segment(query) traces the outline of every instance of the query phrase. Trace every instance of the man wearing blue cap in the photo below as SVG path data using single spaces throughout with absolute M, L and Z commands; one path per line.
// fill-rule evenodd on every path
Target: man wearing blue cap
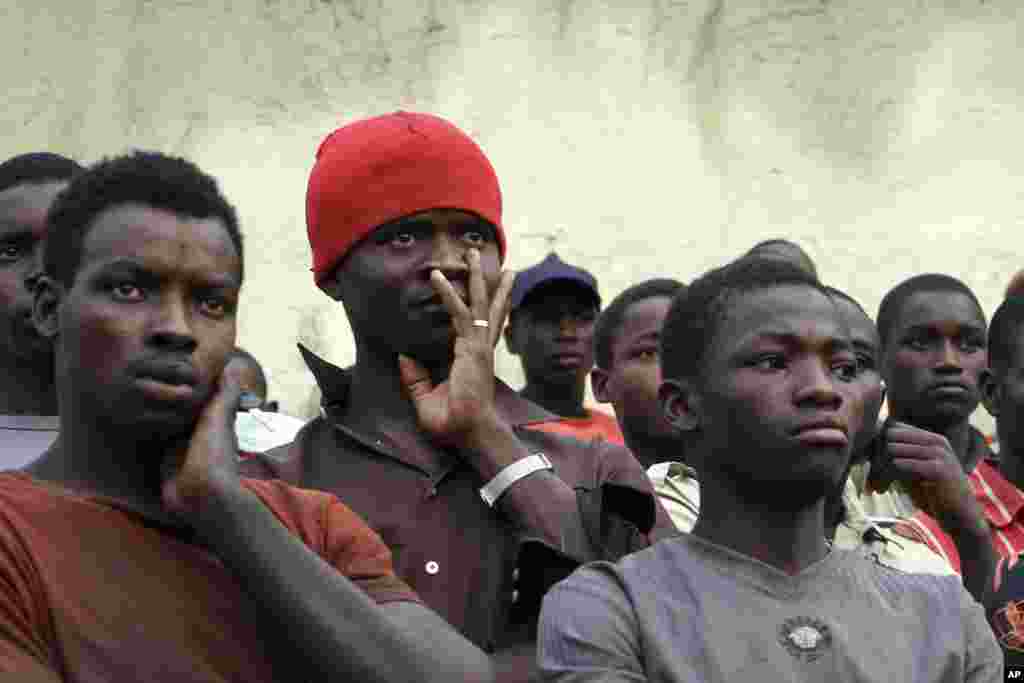
M 517 273 L 510 300 L 511 310 L 505 336 L 509 351 L 520 358 L 526 381 L 521 395 L 564 419 L 537 425 L 538 429 L 571 435 L 582 440 L 602 439 L 619 444 L 625 443 L 615 417 L 584 407 L 586 379 L 594 363 L 592 336 L 601 303 L 596 280 L 588 271 L 566 263 L 552 251 L 542 262 Z

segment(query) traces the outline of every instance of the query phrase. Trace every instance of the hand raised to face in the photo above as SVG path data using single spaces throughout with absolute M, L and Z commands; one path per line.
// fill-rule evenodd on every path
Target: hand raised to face
M 893 482 L 899 482 L 917 507 L 936 519 L 944 530 L 952 534 L 971 529 L 988 531 L 985 520 L 966 475 L 948 440 L 942 435 L 889 419 L 879 437 L 880 456 L 873 462 L 867 485 L 869 491 L 885 492 Z
M 171 513 L 188 521 L 194 520 L 199 514 L 205 501 L 226 487 L 237 486 L 239 481 L 238 450 L 234 426 L 235 417 L 243 402 L 243 394 L 237 373 L 228 371 L 228 366 L 221 374 L 216 391 L 205 405 L 183 455 L 173 456 L 173 461 L 165 464 L 162 491 L 163 505 Z M 244 362 L 234 357 L 228 364 Z
M 453 363 L 447 379 L 435 387 L 426 368 L 411 358 L 399 355 L 399 368 L 403 383 L 415 406 L 420 426 L 432 436 L 445 443 L 457 443 L 476 428 L 494 419 L 494 350 L 508 314 L 509 298 L 515 273 L 504 271 L 493 298 L 489 296 L 481 268 L 479 250 L 468 249 L 465 257 L 469 267 L 469 302 L 464 302 L 441 271 L 434 270 L 429 279 L 451 316 L 455 334 Z

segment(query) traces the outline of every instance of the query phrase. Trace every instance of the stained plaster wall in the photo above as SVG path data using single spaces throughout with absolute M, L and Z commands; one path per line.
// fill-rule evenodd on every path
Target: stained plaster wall
M 552 248 L 597 274 L 606 300 L 643 277 L 670 275 L 688 280 L 767 237 L 788 236 L 807 246 L 827 282 L 849 291 L 873 311 L 889 286 L 914 273 L 941 270 L 966 280 L 991 314 L 1010 275 L 1022 266 L 1017 245 L 1024 217 L 1024 162 L 1020 140 L 1024 93 L 1019 76 L 1024 57 L 1024 10 L 1018 0 L 697 0 L 511 2 L 502 0 L 7 0 L 0 5 L 0 77 L 6 110 L 0 122 L 2 156 L 40 149 L 55 150 L 89 161 L 136 146 L 189 156 L 218 178 L 239 209 L 249 246 L 239 341 L 262 359 L 286 411 L 310 415 L 312 381 L 294 348 L 299 339 L 340 364 L 353 358 L 344 312 L 312 286 L 303 216 L 303 187 L 322 135 L 346 120 L 401 108 L 430 111 L 448 117 L 470 132 L 490 155 L 503 183 L 512 268 L 531 264 Z M 501 350 L 498 371 L 515 385 L 521 380 L 517 362 Z

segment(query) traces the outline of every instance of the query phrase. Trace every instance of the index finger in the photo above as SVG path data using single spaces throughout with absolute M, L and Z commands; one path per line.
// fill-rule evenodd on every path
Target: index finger
M 890 441 L 895 441 L 913 444 L 935 446 L 941 446 L 949 443 L 944 436 L 940 434 L 919 428 L 903 423 L 893 423 L 889 428 L 887 436 Z

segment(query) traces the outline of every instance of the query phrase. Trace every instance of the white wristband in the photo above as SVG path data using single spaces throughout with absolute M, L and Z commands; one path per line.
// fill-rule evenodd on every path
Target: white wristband
M 481 498 L 489 507 L 493 507 L 498 498 L 510 487 L 519 480 L 535 472 L 542 470 L 553 470 L 552 464 L 542 452 L 519 460 L 506 467 L 496 474 L 493 479 L 480 489 Z

